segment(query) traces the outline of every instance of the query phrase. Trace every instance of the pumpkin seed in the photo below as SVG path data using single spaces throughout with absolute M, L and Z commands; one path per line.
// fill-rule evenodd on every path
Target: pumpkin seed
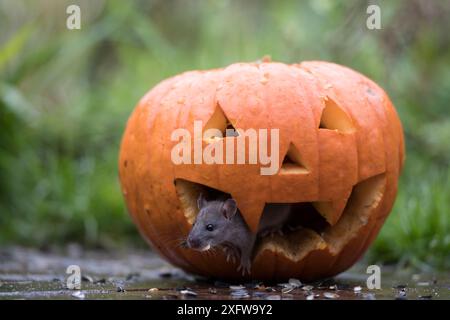
M 197 293 L 191 290 L 182 290 L 179 292 L 183 295 L 190 296 L 197 296 Z
M 71 295 L 73 297 L 79 299 L 85 299 L 85 294 L 80 291 L 77 291 Z
M 322 295 L 327 299 L 335 299 L 339 298 L 339 295 L 334 293 L 328 292 L 326 292 Z
M 295 288 L 298 288 L 302 286 L 302 284 L 300 280 L 293 278 L 289 279 L 289 284 Z
M 245 289 L 245 286 L 239 285 L 235 286 L 237 285 L 230 285 L 229 288 L 231 290 L 240 290 Z

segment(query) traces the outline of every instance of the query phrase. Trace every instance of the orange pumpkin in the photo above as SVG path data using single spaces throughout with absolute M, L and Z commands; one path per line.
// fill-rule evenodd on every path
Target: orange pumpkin
M 392 207 L 396 194 L 399 175 L 404 161 L 404 142 L 401 124 L 392 103 L 384 91 L 372 81 L 351 69 L 332 63 L 317 61 L 309 61 L 290 65 L 275 62 L 237 63 L 222 69 L 187 72 L 161 82 L 141 99 L 128 122 L 121 146 L 119 163 L 120 181 L 129 211 L 141 233 L 161 255 L 173 264 L 189 272 L 226 279 L 241 278 L 236 263 L 226 261 L 224 254 L 218 251 L 214 254 L 207 254 L 179 247 L 177 242 L 188 234 L 197 211 L 196 200 L 201 189 L 209 187 L 231 194 L 236 201 L 244 219 L 252 231 L 256 231 L 265 203 L 296 203 L 297 216 L 308 218 L 320 217 L 325 223 L 312 227 L 304 226 L 290 233 L 262 239 L 255 249 L 250 278 L 272 280 L 294 277 L 304 280 L 312 280 L 335 275 L 347 269 L 357 261 L 375 238 Z M 178 141 L 172 141 L 171 134 L 176 128 L 184 128 L 193 133 L 194 120 L 203 121 L 204 129 L 215 128 L 224 131 L 230 124 L 239 130 L 253 128 L 279 128 L 279 171 L 274 175 L 260 175 L 260 164 L 173 164 L 170 153 Z M 212 142 L 203 140 L 202 147 Z

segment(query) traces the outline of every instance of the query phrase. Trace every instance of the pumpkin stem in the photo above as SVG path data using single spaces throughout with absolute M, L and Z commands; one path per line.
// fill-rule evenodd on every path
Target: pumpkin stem
M 269 55 L 264 55 L 262 58 L 257 60 L 256 63 L 268 63 L 272 61 L 271 56 Z
M 261 60 L 263 61 L 261 62 L 267 63 L 272 61 L 271 56 L 269 55 L 264 55 Z

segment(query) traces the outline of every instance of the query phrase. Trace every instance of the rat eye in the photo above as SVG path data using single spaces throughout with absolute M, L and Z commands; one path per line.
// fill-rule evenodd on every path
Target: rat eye
M 212 224 L 208 224 L 206 227 L 206 230 L 209 231 L 213 231 L 214 230 L 214 226 Z

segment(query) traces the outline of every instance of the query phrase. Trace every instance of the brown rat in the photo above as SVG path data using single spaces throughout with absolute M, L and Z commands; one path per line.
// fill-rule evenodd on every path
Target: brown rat
M 251 264 L 253 249 L 258 238 L 262 237 L 275 232 L 281 232 L 282 228 L 288 219 L 291 211 L 291 206 L 284 204 L 268 204 L 263 211 L 257 233 L 252 233 L 241 214 L 234 199 L 224 194 L 211 201 L 206 200 L 203 194 L 200 194 L 197 203 L 199 211 L 192 228 L 187 238 L 186 246 L 195 250 L 204 251 L 217 247 L 221 247 L 227 255 L 227 259 L 236 257 L 240 257 L 240 264 L 237 271 L 242 270 L 242 274 L 250 273 Z

